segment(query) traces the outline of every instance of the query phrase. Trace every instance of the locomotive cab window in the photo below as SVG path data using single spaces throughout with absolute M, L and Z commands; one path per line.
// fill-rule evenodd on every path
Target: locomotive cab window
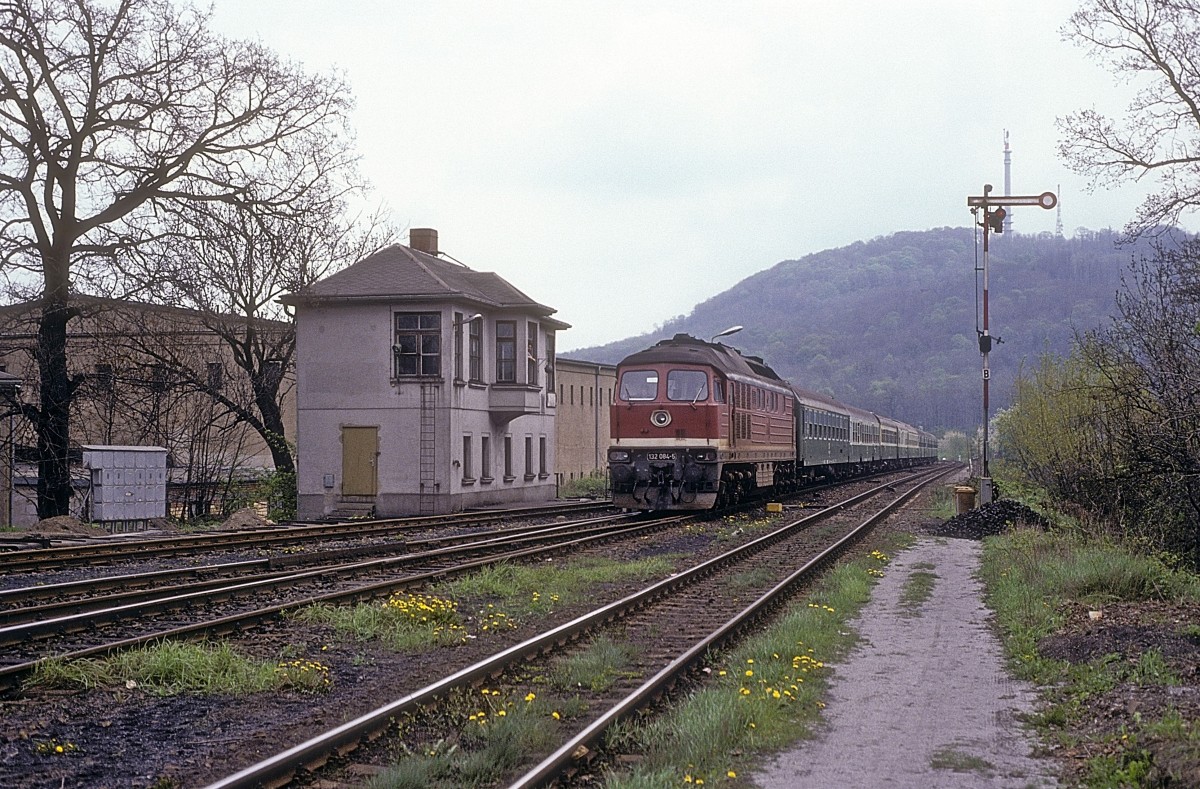
M 705 372 L 693 370 L 671 370 L 667 377 L 667 398 L 672 401 L 698 402 L 708 400 L 708 377 Z
M 659 377 L 658 371 L 650 370 L 629 370 L 622 373 L 619 398 L 628 401 L 649 401 L 656 399 Z

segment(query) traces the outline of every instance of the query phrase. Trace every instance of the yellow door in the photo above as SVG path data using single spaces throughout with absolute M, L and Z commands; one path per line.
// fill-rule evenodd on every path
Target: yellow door
M 343 461 L 342 470 L 342 495 L 373 496 L 377 494 L 377 480 L 376 465 L 378 450 L 378 427 L 360 427 L 342 426 Z

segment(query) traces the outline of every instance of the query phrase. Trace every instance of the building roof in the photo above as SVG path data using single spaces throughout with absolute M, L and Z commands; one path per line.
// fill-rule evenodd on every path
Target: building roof
M 68 303 L 71 308 L 78 310 L 78 316 L 82 318 L 101 316 L 110 316 L 114 313 L 125 312 L 132 314 L 169 315 L 200 321 L 230 321 L 241 323 L 247 319 L 243 316 L 230 314 L 210 313 L 191 308 L 98 296 L 81 293 L 70 293 Z M 44 299 L 38 299 L 0 306 L 0 322 L 8 321 L 15 323 L 22 321 L 36 323 L 40 318 Z M 252 321 L 254 326 L 285 329 L 290 328 L 291 322 L 256 316 Z M 68 330 L 69 334 L 77 332 L 78 323 L 71 323 Z M 12 325 L 4 327 L 7 334 L 11 334 Z
M 496 274 L 489 272 L 477 272 L 465 266 L 398 244 L 384 248 L 298 292 L 281 297 L 280 301 L 286 304 L 309 304 L 328 301 L 461 299 L 480 306 L 504 309 L 518 309 L 544 316 L 552 315 L 555 310 L 537 302 Z M 554 321 L 561 328 L 569 328 L 568 324 Z

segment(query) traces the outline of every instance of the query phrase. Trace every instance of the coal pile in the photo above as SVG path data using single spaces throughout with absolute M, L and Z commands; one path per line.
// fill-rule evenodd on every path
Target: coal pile
M 938 536 L 971 539 L 981 539 L 985 537 L 1004 533 L 1018 526 L 1024 526 L 1045 529 L 1049 526 L 1047 520 L 1025 505 L 1006 499 L 999 499 L 927 528 L 928 533 Z

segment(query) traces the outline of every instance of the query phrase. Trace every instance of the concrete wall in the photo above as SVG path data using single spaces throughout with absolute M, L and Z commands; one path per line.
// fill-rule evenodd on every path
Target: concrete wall
M 558 459 L 556 470 L 564 480 L 576 479 L 597 472 L 604 473 L 607 468 L 607 449 L 610 439 L 610 408 L 616 379 L 616 366 L 560 357 L 557 362 L 556 374 L 557 397 L 556 440 Z

